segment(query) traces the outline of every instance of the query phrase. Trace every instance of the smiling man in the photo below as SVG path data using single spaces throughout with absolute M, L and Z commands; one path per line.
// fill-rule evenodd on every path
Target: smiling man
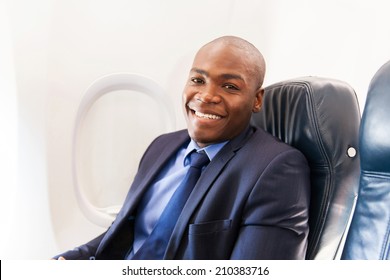
M 262 55 L 252 44 L 238 37 L 227 36 L 218 38 L 202 47 L 196 54 L 183 95 L 183 107 L 188 129 L 160 136 L 149 146 L 140 163 L 139 169 L 122 208 L 114 222 L 106 232 L 86 244 L 55 257 L 69 259 L 304 259 L 307 245 L 308 230 L 309 184 L 309 170 L 305 157 L 299 152 L 260 129 L 249 126 L 251 116 L 260 110 L 264 91 L 262 87 L 265 70 L 265 63 Z

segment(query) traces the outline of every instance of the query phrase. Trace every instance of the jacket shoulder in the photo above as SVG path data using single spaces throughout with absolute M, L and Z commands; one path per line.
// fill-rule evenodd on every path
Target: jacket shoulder
M 275 157 L 280 154 L 292 154 L 301 156 L 305 158 L 302 152 L 296 148 L 291 145 L 284 142 L 278 138 L 260 128 L 256 128 L 255 132 L 247 144 L 247 148 L 251 150 L 253 155 L 260 153 L 263 156 L 271 157 Z

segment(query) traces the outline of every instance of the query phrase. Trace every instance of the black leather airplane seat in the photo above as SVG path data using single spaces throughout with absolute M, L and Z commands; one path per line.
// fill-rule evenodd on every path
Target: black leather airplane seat
M 316 77 L 303 77 L 274 84 L 266 87 L 261 111 L 252 117 L 252 123 L 260 127 L 289 144 L 300 150 L 306 157 L 309 163 L 311 171 L 311 201 L 309 222 L 310 226 L 309 240 L 306 259 L 335 259 L 340 257 L 341 251 L 354 206 L 358 190 L 360 169 L 359 168 L 358 137 L 360 121 L 360 113 L 355 91 L 347 84 L 338 80 Z
M 359 194 L 356 208 L 343 252 L 342 259 L 369 259 L 373 260 L 384 259 L 390 260 L 390 60 L 379 69 L 372 79 L 369 87 L 366 101 L 363 113 L 360 134 L 360 142 L 361 168 Z

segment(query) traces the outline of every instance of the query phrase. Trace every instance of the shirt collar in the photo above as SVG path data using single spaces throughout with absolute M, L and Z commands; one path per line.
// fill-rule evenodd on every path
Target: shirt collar
M 215 144 L 209 145 L 203 148 L 200 148 L 195 141 L 191 139 L 191 140 L 187 147 L 185 152 L 183 165 L 185 166 L 189 164 L 189 160 L 188 156 L 194 149 L 198 152 L 202 151 L 206 153 L 206 154 L 210 160 L 210 162 L 223 147 L 225 144 L 229 142 L 230 141 L 227 141 Z

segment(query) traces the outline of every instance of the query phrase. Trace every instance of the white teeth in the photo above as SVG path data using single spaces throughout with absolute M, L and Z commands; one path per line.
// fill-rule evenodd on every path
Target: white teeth
M 195 111 L 195 115 L 201 118 L 211 119 L 218 120 L 216 119 L 221 119 L 221 117 L 216 115 L 208 114 L 204 114 L 200 112 Z

